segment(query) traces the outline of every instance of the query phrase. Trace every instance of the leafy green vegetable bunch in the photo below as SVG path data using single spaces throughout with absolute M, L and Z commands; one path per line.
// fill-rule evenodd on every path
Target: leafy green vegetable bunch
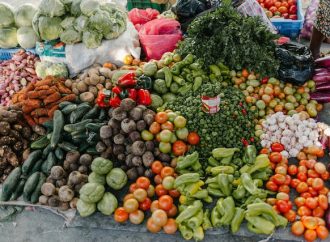
M 186 39 L 179 44 L 179 54 L 186 55 L 191 53 L 198 57 L 206 66 L 221 61 L 232 69 L 239 69 L 245 68 L 266 75 L 270 75 L 275 74 L 278 66 L 278 62 L 275 57 L 275 45 L 274 40 L 277 36 L 269 31 L 267 27 L 262 22 L 259 17 L 245 17 L 241 15 L 231 6 L 225 5 L 212 12 L 201 16 L 195 19 L 188 28 Z

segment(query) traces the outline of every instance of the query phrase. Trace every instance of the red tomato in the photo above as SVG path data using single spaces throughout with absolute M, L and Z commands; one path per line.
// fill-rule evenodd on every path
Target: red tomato
M 284 185 L 290 185 L 291 181 L 292 180 L 290 175 L 286 175 L 286 179 Z
M 314 209 L 313 210 L 313 216 L 316 217 L 323 218 L 325 211 L 326 210 L 324 210 L 319 206 Z
M 180 192 L 178 190 L 174 189 L 173 190 L 169 190 L 169 194 L 171 197 L 176 198 L 180 196 Z
M 140 210 L 146 211 L 150 209 L 151 203 L 152 203 L 150 198 L 146 197 L 148 198 L 145 198 L 145 200 L 139 204 L 139 209 L 142 209 Z
M 269 8 L 269 12 L 270 10 L 273 14 L 274 13 L 277 11 L 277 7 L 273 6 Z M 274 151 L 273 148 L 272 151 Z M 279 152 L 281 151 L 276 151 Z
M 168 195 L 164 195 L 159 198 L 159 208 L 164 210 L 167 211 L 171 209 L 173 205 L 173 201 L 172 197 L 171 197 Z
M 275 173 L 278 174 L 286 175 L 287 173 L 287 168 L 286 167 L 281 165 L 282 166 L 277 166 L 275 170 Z
M 318 192 L 314 189 L 311 187 L 309 187 L 308 191 L 312 196 L 313 197 L 317 197 L 318 196 Z
M 159 197 L 160 197 L 167 194 L 169 192 L 162 186 L 164 185 L 160 184 L 156 186 L 155 191 L 156 195 Z
M 282 6 L 278 9 L 278 13 L 279 11 L 281 14 L 289 12 L 288 11 L 288 10 L 286 6 Z
M 298 169 L 298 173 L 307 173 L 307 167 L 304 165 L 299 165 Z
M 174 169 L 171 167 L 168 166 L 164 167 L 161 171 L 161 177 L 164 178 L 168 176 L 173 176 L 174 173 Z
M 307 168 L 312 169 L 313 169 L 316 162 L 316 161 L 312 159 L 308 159 L 310 160 L 307 160 L 306 164 Z
M 167 212 L 166 210 L 168 217 L 175 217 L 177 214 L 177 207 L 173 204 L 171 208 L 171 210 L 170 208 Z
M 200 138 L 198 134 L 195 132 L 190 132 L 188 135 L 187 139 L 188 143 L 192 145 L 196 145 L 200 142 Z
M 283 145 L 280 143 L 274 143 L 269 147 L 271 148 L 273 152 L 282 152 L 284 149 L 284 145 Z M 277 8 L 278 8 L 276 5 L 274 6 Z M 280 2 L 277 2 L 274 4 L 278 3 Z M 276 12 L 276 11 L 277 10 L 273 11 Z M 269 10 L 271 11 L 270 8 Z
M 286 213 L 284 213 L 284 217 L 290 222 L 294 222 L 296 219 L 296 212 L 292 210 L 290 210 Z
M 185 154 L 186 153 L 188 149 L 187 145 L 183 141 L 179 140 L 177 141 L 175 141 L 172 146 L 172 151 L 175 156 L 181 156 Z
M 300 193 L 307 192 L 308 191 L 308 187 L 307 183 L 303 182 L 300 182 L 296 188 L 297 192 Z
M 312 213 L 312 211 L 308 208 L 306 206 L 302 206 L 298 208 L 297 213 L 298 215 L 302 217 L 303 216 L 310 216 Z
M 288 8 L 289 6 L 289 4 L 287 2 L 283 1 L 281 5 L 282 6 Z
M 274 5 L 276 8 L 282 7 L 281 6 L 281 2 L 280 1 L 276 1 Z M 279 150 L 278 152 L 280 152 Z M 276 142 L 276 144 L 277 144 L 277 143 Z M 274 150 L 273 149 L 273 151 L 274 151 Z
M 278 185 L 283 185 L 285 183 L 286 179 L 285 175 L 281 174 L 276 174 L 274 175 L 272 180 Z
M 272 152 L 269 157 L 270 161 L 274 163 L 278 163 L 282 161 L 282 157 L 281 153 L 277 152 Z
M 264 2 L 264 6 L 268 9 L 273 5 L 273 1 L 271 0 L 265 0 Z
M 296 188 L 297 186 L 301 181 L 295 178 L 291 180 L 290 185 L 292 188 Z
M 274 192 L 278 190 L 278 187 L 276 183 L 272 181 L 268 181 L 266 184 L 266 188 L 269 190 Z
M 147 190 L 149 188 L 150 182 L 149 178 L 145 177 L 139 177 L 136 181 L 137 186 L 140 188 Z
M 307 198 L 305 204 L 308 208 L 313 209 L 317 207 L 318 205 L 318 200 L 317 198 L 309 197 L 311 198 Z
M 316 228 L 317 237 L 321 239 L 321 240 L 325 240 L 328 237 L 329 233 L 328 229 L 325 226 L 321 225 Z
M 295 5 L 295 1 L 293 0 L 288 0 L 289 7 L 290 6 Z
M 312 185 L 313 189 L 317 190 L 317 191 L 322 189 L 324 187 L 324 183 L 322 179 L 320 178 L 315 178 L 313 181 Z
M 287 13 L 283 13 L 282 16 L 283 18 L 288 19 L 289 18 L 289 14 Z
M 163 180 L 160 174 L 157 174 L 154 178 L 155 185 L 156 183 L 157 185 L 162 183 L 162 179 Z
M 307 174 L 305 173 L 298 173 L 297 176 L 298 179 L 303 182 L 307 181 Z
M 328 200 L 326 195 L 325 195 L 322 194 L 318 196 L 318 203 L 320 207 L 324 210 L 326 210 L 328 207 Z
M 296 165 L 290 165 L 288 168 L 288 173 L 291 175 L 296 175 L 298 173 L 298 169 Z
M 297 7 L 295 5 L 291 5 L 293 6 L 290 6 L 289 11 L 290 14 L 296 14 L 297 12 Z
M 290 191 L 290 187 L 287 185 L 281 185 L 280 187 L 279 185 L 278 191 L 280 192 L 287 193 L 287 195 Z
M 305 203 L 306 199 L 302 197 L 297 197 L 297 199 L 296 197 L 294 201 L 296 205 L 298 207 L 300 207 L 305 205 Z
M 310 197 L 312 197 L 312 195 L 308 192 L 304 192 L 300 194 L 300 196 L 306 199 Z
M 139 188 L 136 183 L 132 183 L 129 188 L 129 192 L 132 193 L 137 189 Z
M 289 17 L 289 19 L 293 20 L 297 20 L 298 18 L 296 14 L 290 14 Z
M 162 163 L 159 161 L 154 161 L 152 164 L 151 169 L 152 167 L 152 172 L 155 174 L 160 174 L 161 171 L 163 167 Z
M 278 200 L 276 203 L 276 205 L 278 209 L 281 213 L 285 213 L 289 212 L 291 208 L 290 207 L 287 201 L 282 200 Z
M 116 209 L 114 215 L 114 220 L 117 222 L 122 223 L 127 221 L 129 216 L 129 215 L 123 207 L 120 207 Z

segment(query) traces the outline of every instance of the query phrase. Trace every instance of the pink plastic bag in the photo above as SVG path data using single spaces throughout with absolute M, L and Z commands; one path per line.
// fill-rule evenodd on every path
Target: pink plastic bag
M 146 23 L 152 20 L 158 18 L 156 17 L 160 14 L 157 10 L 149 8 L 145 9 L 141 9 L 133 8 L 128 14 L 128 16 L 131 22 L 135 25 L 141 25 Z
M 319 0 L 312 0 L 309 6 L 308 7 L 305 15 L 305 19 L 303 27 L 301 31 L 301 37 L 304 38 L 309 39 L 311 38 L 314 22 L 316 18 L 316 13 L 318 8 L 319 2 Z
M 150 59 L 159 60 L 165 52 L 170 52 L 174 50 L 177 44 L 182 38 L 182 33 L 180 29 L 180 24 L 178 21 L 171 19 L 156 19 L 149 22 L 142 26 L 139 32 L 139 36 L 141 44 L 147 59 L 150 60 Z

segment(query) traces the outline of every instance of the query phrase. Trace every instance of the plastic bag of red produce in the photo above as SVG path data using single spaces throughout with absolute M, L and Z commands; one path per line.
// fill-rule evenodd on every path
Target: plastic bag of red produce
M 139 32 L 139 36 L 141 44 L 147 59 L 150 60 L 150 59 L 159 60 L 165 52 L 170 52 L 174 50 L 178 41 L 180 41 L 182 37 L 182 33 L 180 29 L 180 24 L 178 21 L 171 19 L 156 19 L 149 22 L 142 26 Z
M 158 18 L 156 17 L 160 14 L 157 10 L 149 8 L 145 9 L 141 9 L 135 8 L 128 13 L 128 16 L 131 22 L 135 25 L 141 25 L 146 23 L 152 20 Z

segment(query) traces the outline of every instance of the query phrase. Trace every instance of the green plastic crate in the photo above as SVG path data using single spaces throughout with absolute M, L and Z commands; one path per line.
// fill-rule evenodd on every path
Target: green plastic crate
M 165 5 L 162 5 L 153 3 L 152 4 L 150 0 L 128 0 L 127 3 L 127 9 L 130 10 L 134 8 L 144 9 L 149 8 L 155 9 L 159 11 L 159 12 L 163 12 L 165 9 Z

